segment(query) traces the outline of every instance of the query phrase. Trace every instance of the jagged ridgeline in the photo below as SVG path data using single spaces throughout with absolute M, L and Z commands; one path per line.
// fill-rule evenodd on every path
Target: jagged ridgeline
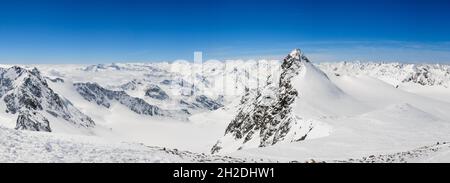
M 310 64 L 310 61 L 302 53 L 299 49 L 295 49 L 284 59 L 281 68 L 281 73 L 278 82 L 272 83 L 268 82 L 262 89 L 251 90 L 247 90 L 241 101 L 237 115 L 231 122 L 226 129 L 225 136 L 216 143 L 211 150 L 212 154 L 221 152 L 223 148 L 235 148 L 228 151 L 239 150 L 245 147 L 263 147 L 273 145 L 282 141 L 288 141 L 290 142 L 304 140 L 311 129 L 310 124 L 297 118 L 292 111 L 292 105 L 297 98 L 299 93 L 293 86 L 291 82 L 292 78 L 298 75 L 301 70 L 305 69 L 304 64 Z
M 6 105 L 6 113 L 17 115 L 16 129 L 36 131 L 44 131 L 51 132 L 51 122 L 48 118 L 60 119 L 69 123 L 77 127 L 82 127 L 87 128 L 95 126 L 94 121 L 89 117 L 81 112 L 73 106 L 71 102 L 55 93 L 48 85 L 45 79 L 36 68 L 30 71 L 20 67 L 15 66 L 7 69 L 0 68 L 0 96 Z
M 184 110 L 172 110 L 162 109 L 155 105 L 150 104 L 144 100 L 140 98 L 131 96 L 124 91 L 118 91 L 110 90 L 100 86 L 96 83 L 75 83 L 74 86 L 77 92 L 87 101 L 95 103 L 100 106 L 107 108 L 111 107 L 113 103 L 118 103 L 126 107 L 132 111 L 137 114 L 151 116 L 169 117 L 182 120 L 187 120 L 188 112 Z M 155 85 L 151 85 L 153 86 L 146 91 L 146 96 L 151 95 L 158 98 L 158 99 L 163 100 L 168 98 L 167 94 L 160 88 Z
M 114 91 L 106 89 L 102 87 L 95 83 L 75 83 L 74 85 L 78 93 L 85 99 L 90 102 L 94 102 L 99 105 L 110 109 L 112 101 L 116 101 L 123 105 L 127 106 L 133 111 L 138 114 L 151 115 L 149 116 L 160 115 L 165 115 L 165 111 L 161 110 L 159 107 L 149 104 L 142 99 L 134 97 L 129 96 L 126 92 L 122 91 Z

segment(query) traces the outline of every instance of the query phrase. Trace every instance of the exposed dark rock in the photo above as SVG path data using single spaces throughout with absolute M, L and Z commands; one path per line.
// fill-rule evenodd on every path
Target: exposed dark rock
M 205 108 L 209 109 L 210 110 L 215 110 L 221 108 L 219 107 L 223 107 L 223 105 L 211 99 L 204 95 L 199 95 L 201 96 L 197 96 L 195 99 L 196 102 Z
M 169 97 L 166 92 L 159 87 L 160 86 L 154 85 L 150 85 L 146 91 L 144 95 L 155 99 L 161 100 L 165 100 L 169 98 Z
M 64 79 L 58 78 L 52 78 L 54 79 L 50 78 L 46 78 L 49 80 L 54 83 L 64 83 Z
M 126 90 L 136 90 L 138 86 L 138 85 L 142 85 L 142 82 L 137 80 L 133 80 L 120 86 L 121 89 Z
M 43 115 L 35 111 L 33 112 L 28 110 L 24 110 L 19 112 L 19 116 L 18 116 L 16 125 L 15 129 L 20 130 L 39 131 L 51 132 L 51 130 L 49 122 Z
M 416 66 L 415 69 L 416 70 L 412 73 L 410 77 L 404 79 L 402 82 L 410 82 L 417 83 L 421 85 L 427 85 L 432 86 L 436 84 L 437 84 L 435 79 L 432 78 L 431 73 L 427 67 L 425 66 Z

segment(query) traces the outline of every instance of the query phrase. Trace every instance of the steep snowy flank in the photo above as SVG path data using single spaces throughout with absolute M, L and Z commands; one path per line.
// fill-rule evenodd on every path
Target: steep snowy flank
M 297 77 L 293 78 L 291 82 L 294 88 L 300 91 L 299 96 L 300 100 L 297 100 L 293 109 L 295 114 L 306 118 L 326 118 L 340 116 L 346 116 L 360 114 L 366 112 L 371 109 L 371 108 L 362 103 L 346 93 L 332 81 L 331 81 L 329 76 L 319 69 L 314 65 L 310 63 L 305 63 L 304 68 L 299 73 Z
M 35 131 L 44 131 L 51 132 L 51 121 L 49 121 L 49 117 L 61 119 L 70 123 L 77 127 L 83 127 L 87 128 L 95 125 L 93 120 L 89 117 L 82 113 L 76 108 L 68 100 L 61 97 L 52 90 L 48 85 L 45 79 L 42 77 L 40 72 L 36 68 L 30 71 L 20 67 L 15 66 L 10 68 L 0 70 L 0 83 L 1 87 L 0 92 L 0 96 L 5 103 L 6 107 L 6 113 L 17 115 L 16 129 L 30 130 Z
M 239 150 L 245 147 L 263 147 L 276 144 L 281 141 L 291 142 L 304 140 L 308 134 L 313 128 L 312 123 L 297 116 L 292 112 L 292 105 L 299 95 L 299 91 L 293 87 L 291 80 L 299 74 L 304 69 L 306 64 L 310 64 L 310 61 L 304 56 L 300 50 L 296 49 L 289 54 L 284 60 L 281 66 L 281 73 L 279 83 L 275 84 L 269 83 L 260 91 L 259 89 L 253 92 L 247 91 L 241 101 L 238 113 L 228 126 L 225 132 L 225 136 L 216 143 L 211 151 L 213 154 L 222 151 L 223 148 L 231 148 L 235 150 Z

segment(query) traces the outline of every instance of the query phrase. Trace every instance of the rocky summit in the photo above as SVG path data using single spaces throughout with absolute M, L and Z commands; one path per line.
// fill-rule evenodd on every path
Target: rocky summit
M 14 115 L 18 115 L 15 129 L 31 130 L 34 131 L 51 131 L 51 123 L 49 119 L 50 118 L 61 120 L 77 127 L 89 128 L 94 126 L 95 124 L 92 119 L 81 112 L 66 99 L 57 94 L 49 87 L 47 82 L 37 69 L 29 70 L 15 66 L 10 68 L 0 70 L 0 86 L 1 84 L 0 96 L 6 105 L 6 112 Z
M 307 126 L 293 124 L 301 123 L 292 112 L 292 105 L 297 98 L 299 92 L 293 86 L 291 82 L 292 78 L 297 76 L 302 69 L 305 69 L 304 64 L 309 64 L 310 62 L 299 49 L 295 49 L 284 59 L 281 68 L 281 72 L 278 83 L 268 83 L 261 89 L 254 91 L 247 90 L 245 95 L 242 97 L 238 112 L 236 116 L 227 127 L 225 133 L 225 137 L 221 139 L 212 147 L 211 151 L 213 154 L 221 151 L 224 141 L 237 141 L 233 143 L 243 143 L 237 147 L 241 150 L 247 143 L 252 144 L 257 144 L 258 147 L 263 147 L 275 144 L 286 139 L 293 126 L 297 128 L 307 128 Z M 297 134 L 298 138 L 291 138 L 287 141 L 297 141 L 305 139 L 307 133 L 301 135 Z M 230 138 L 231 135 L 231 140 L 225 138 Z

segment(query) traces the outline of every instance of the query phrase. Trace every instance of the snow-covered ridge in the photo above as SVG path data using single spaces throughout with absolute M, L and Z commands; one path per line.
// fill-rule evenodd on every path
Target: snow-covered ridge
M 153 116 L 172 117 L 177 117 L 180 119 L 186 118 L 188 113 L 187 111 L 164 110 L 155 105 L 151 105 L 144 100 L 137 97 L 133 97 L 129 95 L 124 91 L 115 91 L 106 89 L 102 87 L 95 83 L 75 83 L 74 86 L 79 94 L 85 99 L 90 102 L 93 102 L 102 107 L 110 108 L 113 101 L 118 102 L 128 108 L 132 111 L 138 114 L 143 115 Z
M 51 131 L 51 125 L 48 120 L 49 116 L 63 120 L 77 127 L 89 128 L 95 125 L 94 121 L 74 107 L 71 102 L 57 94 L 49 87 L 46 81 L 38 70 L 34 69 L 30 71 L 20 67 L 15 66 L 10 68 L 0 70 L 0 83 L 1 87 L 0 96 L 7 107 L 5 112 L 18 116 L 17 117 L 16 129 L 20 129 L 36 131 Z
M 366 63 L 360 62 L 340 62 L 336 63 L 321 63 L 317 65 L 320 69 L 331 74 L 344 75 L 366 75 L 374 77 L 384 81 L 395 86 L 400 85 L 403 83 L 416 83 L 425 86 L 439 86 L 450 87 L 450 65 L 440 64 L 415 64 L 393 63 L 374 63 L 370 62 Z
M 132 97 L 127 94 L 123 91 L 114 91 L 106 89 L 102 87 L 95 83 L 75 83 L 74 85 L 78 93 L 85 99 L 91 102 L 95 102 L 97 105 L 109 108 L 111 107 L 111 100 L 115 100 L 128 107 L 133 111 L 139 114 L 150 115 L 150 116 L 159 115 L 164 115 L 160 108 L 156 106 L 151 105 L 147 103 L 143 100 L 139 98 Z

